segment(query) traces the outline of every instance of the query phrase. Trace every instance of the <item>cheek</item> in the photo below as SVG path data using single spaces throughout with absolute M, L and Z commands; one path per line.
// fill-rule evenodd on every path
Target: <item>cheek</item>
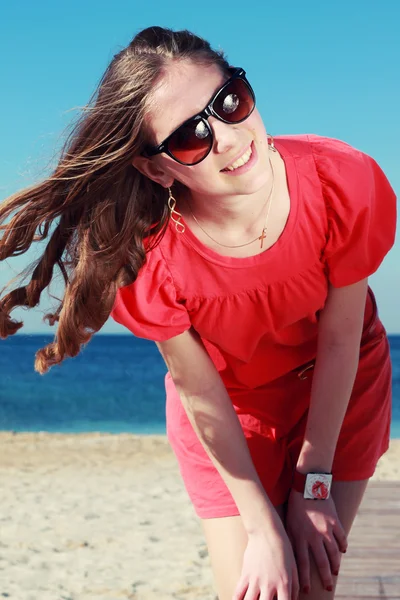
M 207 184 L 212 178 L 212 165 L 208 163 L 208 158 L 213 158 L 210 156 L 197 165 L 191 166 L 182 165 L 171 159 L 168 166 L 168 171 L 176 180 L 193 190 L 202 189 L 207 189 Z
M 195 167 L 185 166 L 176 162 L 170 169 L 171 174 L 173 175 L 176 180 L 190 188 L 192 183 L 196 182 L 197 179 L 201 180 L 201 175 L 196 177 L 196 171 L 194 171 Z
M 199 170 L 196 172 L 183 174 L 179 179 L 186 187 L 193 191 L 202 192 L 208 190 L 212 187 L 213 176 L 206 169 L 205 173 Z
M 200 164 L 193 167 L 187 167 L 184 169 L 177 171 L 175 178 L 193 192 L 202 193 L 202 194 L 213 191 L 217 192 L 220 186 L 220 182 L 218 180 L 218 174 L 204 160 L 205 164 Z
M 192 178 L 191 168 L 187 166 L 182 165 L 173 159 L 168 156 L 164 156 L 159 158 L 158 162 L 158 166 L 162 172 L 166 175 L 179 182 L 190 188 L 190 182 Z
M 255 132 L 255 137 L 261 141 L 265 138 L 266 134 L 266 129 L 260 114 L 256 108 L 246 121 L 250 129 Z

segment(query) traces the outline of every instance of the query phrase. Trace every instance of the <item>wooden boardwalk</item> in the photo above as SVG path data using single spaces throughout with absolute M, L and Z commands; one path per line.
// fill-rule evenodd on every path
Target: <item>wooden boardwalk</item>
M 335 597 L 342 600 L 370 600 L 374 599 L 389 600 L 400 600 L 400 482 L 370 482 L 349 537 L 349 548 L 342 561 Z

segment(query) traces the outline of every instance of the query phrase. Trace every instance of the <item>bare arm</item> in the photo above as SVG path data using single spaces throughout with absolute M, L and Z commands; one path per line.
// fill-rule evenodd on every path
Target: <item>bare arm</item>
M 169 340 L 157 344 L 170 372 L 189 420 L 205 450 L 226 484 L 236 503 L 246 529 L 249 534 L 263 527 L 282 527 L 279 517 L 262 486 L 251 458 L 243 431 L 228 394 L 219 374 L 204 347 L 198 335 L 193 329 Z
M 314 470 L 331 471 L 337 442 L 352 391 L 358 367 L 368 279 L 365 279 L 355 284 L 340 288 L 330 287 L 327 302 L 321 314 L 319 325 L 317 356 L 312 386 L 310 405 L 304 441 L 297 465 L 298 470 L 304 473 Z

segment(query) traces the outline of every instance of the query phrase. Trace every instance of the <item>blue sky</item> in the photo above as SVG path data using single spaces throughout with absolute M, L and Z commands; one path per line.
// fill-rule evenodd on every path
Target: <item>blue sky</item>
M 35 2 L 18 1 L 2 6 L 0 30 L 0 82 L 0 199 L 42 178 L 54 154 L 61 147 L 63 130 L 78 113 L 70 110 L 85 104 L 114 54 L 124 47 L 140 29 L 152 25 L 189 29 L 208 39 L 214 47 L 224 48 L 231 63 L 244 67 L 256 92 L 259 109 L 269 132 L 273 134 L 313 133 L 342 139 L 373 156 L 384 170 L 397 193 L 400 189 L 400 120 L 398 114 L 400 103 L 400 44 L 398 30 L 400 19 L 400 3 L 395 0 L 383 2 L 360 0 L 260 2 L 246 3 L 233 0 L 229 2 L 195 3 L 180 0 L 143 2 L 71 0 L 67 3 L 40 0 Z M 400 278 L 400 246 L 397 242 L 379 270 L 369 279 L 378 300 L 380 315 L 389 333 L 400 333 L 399 298 L 395 292 Z M 42 249 L 36 248 L 28 254 L 0 264 L 0 287 L 32 261 Z M 41 310 L 17 310 L 12 315 L 25 321 L 23 332 L 54 332 L 41 322 Z M 122 327 L 109 320 L 102 332 L 126 332 Z M 43 311 L 50 305 L 45 301 L 40 307 Z

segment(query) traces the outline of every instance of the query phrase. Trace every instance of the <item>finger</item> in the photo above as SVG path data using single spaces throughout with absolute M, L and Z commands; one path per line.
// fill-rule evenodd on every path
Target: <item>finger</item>
M 235 589 L 234 594 L 232 600 L 244 600 L 246 592 L 248 588 L 248 584 L 249 583 L 244 580 L 239 580 L 239 581 Z
M 292 571 L 292 591 L 291 600 L 298 600 L 298 597 L 300 592 L 300 588 L 298 574 L 297 569 L 295 566 Z
M 292 546 L 293 548 L 295 544 L 295 541 L 290 531 L 288 530 L 286 530 L 286 533 L 289 540 Z
M 299 585 L 302 591 L 308 590 L 309 591 L 311 587 L 310 580 L 310 559 L 309 554 L 308 547 L 306 543 L 299 540 L 297 543 L 295 550 L 295 554 L 298 574 Z
M 289 583 L 283 584 L 278 588 L 277 600 L 292 600 L 292 588 L 291 581 L 287 582 Z M 274 597 L 273 595 L 272 598 Z
M 259 600 L 260 590 L 260 589 L 259 585 L 255 584 L 250 584 L 245 595 L 243 600 Z
M 347 536 L 343 528 L 340 523 L 341 522 L 336 522 L 334 526 L 333 527 L 333 531 L 335 538 L 336 538 L 339 549 L 342 553 L 346 552 L 348 547 L 348 543 Z
M 329 591 L 333 588 L 333 581 L 329 559 L 323 541 L 320 536 L 318 541 L 314 541 L 312 545 L 312 551 L 314 559 L 317 569 L 319 573 L 322 584 L 325 589 L 331 588 Z
M 338 577 L 341 560 L 341 554 L 339 550 L 338 545 L 335 538 L 333 536 L 332 539 L 324 539 L 324 545 L 330 562 L 331 572 L 334 575 Z

